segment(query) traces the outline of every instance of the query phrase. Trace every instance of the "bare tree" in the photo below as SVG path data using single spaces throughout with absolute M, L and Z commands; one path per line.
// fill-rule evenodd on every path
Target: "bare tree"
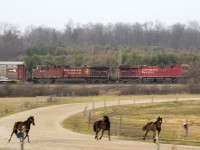
M 16 57 L 24 52 L 23 43 L 23 39 L 21 35 L 20 36 L 20 31 L 14 26 L 6 24 L 1 24 L 0 27 L 0 59 L 3 60 L 8 60 L 12 59 Z

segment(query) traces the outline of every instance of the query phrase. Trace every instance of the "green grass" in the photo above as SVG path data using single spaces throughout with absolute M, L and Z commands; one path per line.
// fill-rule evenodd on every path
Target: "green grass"
M 121 115 L 122 121 L 120 134 L 120 138 L 123 138 L 131 140 L 141 140 L 142 136 L 144 135 L 144 131 L 141 131 L 141 128 L 149 121 L 154 121 L 160 115 L 163 119 L 162 129 L 160 137 L 160 142 L 163 143 L 182 144 L 186 144 L 185 137 L 185 131 L 182 125 L 186 119 L 189 121 L 189 133 L 187 145 L 196 145 L 200 146 L 200 133 L 199 135 L 200 129 L 200 101 L 173 101 L 175 102 L 152 103 L 146 104 L 142 104 L 124 105 L 119 107 L 117 106 L 95 109 L 94 113 L 91 119 L 93 123 L 97 118 L 98 118 L 106 114 L 110 115 L 111 123 L 111 135 L 117 137 L 118 133 L 118 122 Z M 76 132 L 91 134 L 95 135 L 94 134 L 91 124 L 90 131 L 88 127 L 88 122 L 83 120 L 83 113 L 81 112 L 70 117 L 63 122 L 64 127 Z M 147 141 L 152 141 L 151 137 L 153 133 L 149 132 Z

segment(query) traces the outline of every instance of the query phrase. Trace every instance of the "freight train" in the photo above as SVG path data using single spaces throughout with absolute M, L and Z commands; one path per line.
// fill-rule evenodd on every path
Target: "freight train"
M 153 83 L 157 82 L 161 83 L 164 82 L 176 83 L 180 83 L 184 81 L 192 76 L 192 70 L 190 65 L 186 64 L 177 65 L 157 66 L 138 65 L 130 66 L 121 65 L 116 68 L 117 72 L 116 73 L 116 77 L 111 76 L 110 68 L 105 66 L 95 66 L 91 67 L 87 66 L 68 66 L 42 65 L 38 65 L 36 68 L 32 69 L 31 76 L 27 78 L 26 66 L 25 62 L 10 61 L 12 62 L 0 62 L 0 76 L 4 76 L 13 81 L 19 82 L 23 82 L 28 81 L 34 83 L 59 83 L 76 82 L 81 83 L 79 82 L 90 83 Z

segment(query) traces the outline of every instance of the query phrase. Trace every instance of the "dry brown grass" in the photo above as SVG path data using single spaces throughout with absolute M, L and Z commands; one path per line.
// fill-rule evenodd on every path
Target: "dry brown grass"
M 156 103 L 144 104 L 140 104 L 120 106 L 120 107 L 116 106 L 104 108 L 96 109 L 92 118 L 93 121 L 103 115 L 107 114 L 110 116 L 112 128 L 112 136 L 118 136 L 119 119 L 121 115 L 122 119 L 120 135 L 124 138 L 127 139 L 141 140 L 144 133 L 141 129 L 148 121 L 155 121 L 158 116 L 161 116 L 163 119 L 162 129 L 159 142 L 163 143 L 178 144 L 186 144 L 185 137 L 185 131 L 182 125 L 187 119 L 189 122 L 189 133 L 187 145 L 196 145 L 200 146 L 200 133 L 199 135 L 200 127 L 200 101 L 175 101 L 173 102 Z M 72 116 L 66 120 L 63 124 L 64 126 L 73 130 L 79 132 L 94 134 L 92 130 L 88 130 L 87 122 L 83 122 L 83 114 L 79 113 L 74 116 Z M 149 132 L 147 141 L 152 141 L 152 134 L 153 133 Z

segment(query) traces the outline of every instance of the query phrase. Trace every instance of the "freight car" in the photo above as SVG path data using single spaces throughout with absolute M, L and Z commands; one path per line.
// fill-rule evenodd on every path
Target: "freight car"
M 5 83 L 5 82 L 12 83 L 18 82 L 22 82 L 26 81 L 26 67 L 25 62 L 19 61 L 0 61 L 0 75 L 2 80 L 0 80 L 1 83 L 1 81 Z
M 164 82 L 177 83 L 181 83 L 188 78 L 191 77 L 192 72 L 191 69 L 190 65 L 184 64 L 180 65 L 176 65 L 178 66 L 170 65 L 161 67 L 159 66 L 145 66 L 147 65 L 139 66 L 118 66 L 118 82 L 126 83 L 129 82 L 141 83 L 158 82 Z
M 101 66 L 103 67 L 92 67 L 84 66 L 76 67 L 64 66 L 44 65 L 38 65 L 36 69 L 32 69 L 32 82 L 35 83 L 45 83 L 64 82 L 77 82 L 96 83 L 107 83 L 110 81 L 109 72 L 109 68 L 107 67 Z

